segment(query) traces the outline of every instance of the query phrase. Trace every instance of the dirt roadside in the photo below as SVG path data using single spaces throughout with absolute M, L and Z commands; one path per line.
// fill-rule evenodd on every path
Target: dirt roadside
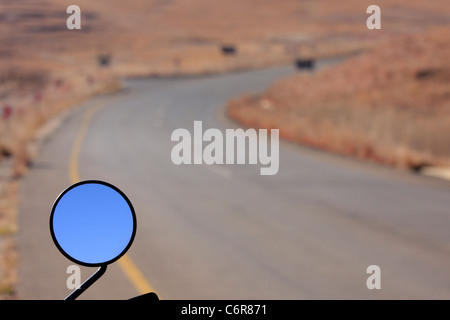
M 257 95 L 241 97 L 230 102 L 227 107 L 228 115 L 235 120 L 248 126 L 259 128 L 278 128 L 283 138 L 312 147 L 391 166 L 419 171 L 430 166 L 450 167 L 450 88 L 450 64 L 448 58 L 450 54 L 449 29 L 445 27 L 431 30 L 423 34 L 400 36 L 388 40 L 369 52 L 349 59 L 343 63 L 311 74 L 299 74 L 279 81 L 266 91 Z

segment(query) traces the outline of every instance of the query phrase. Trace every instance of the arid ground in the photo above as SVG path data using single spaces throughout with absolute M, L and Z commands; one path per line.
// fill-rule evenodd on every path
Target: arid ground
M 447 27 L 430 31 L 424 34 L 393 37 L 370 52 L 349 59 L 340 65 L 312 74 L 299 74 L 289 79 L 281 80 L 265 92 L 257 96 L 246 96 L 231 102 L 228 106 L 228 112 L 231 117 L 249 126 L 280 129 L 280 133 L 284 138 L 311 146 L 382 163 L 417 170 L 425 166 L 450 166 L 450 62 L 450 29 Z

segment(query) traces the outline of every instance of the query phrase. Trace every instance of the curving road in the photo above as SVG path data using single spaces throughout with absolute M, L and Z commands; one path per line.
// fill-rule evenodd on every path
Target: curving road
M 18 247 L 20 256 L 18 296 L 23 299 L 63 299 L 70 291 L 66 286 L 68 261 L 57 251 L 50 238 L 48 220 L 52 203 L 59 193 L 71 183 L 70 166 L 75 141 L 83 125 L 85 113 L 95 108 L 78 155 L 78 171 L 80 179 L 102 179 L 116 185 L 126 193 L 137 211 L 138 227 L 136 239 L 128 255 L 151 286 L 165 299 L 408 299 L 427 298 L 448 299 L 450 293 L 450 183 L 367 164 L 284 143 L 280 147 L 280 170 L 276 176 L 259 176 L 259 165 L 173 165 L 170 156 L 174 144 L 170 139 L 173 129 L 186 128 L 192 132 L 194 120 L 202 120 L 204 129 L 212 127 L 222 130 L 238 127 L 225 117 L 223 108 L 227 100 L 247 92 L 261 91 L 275 80 L 293 72 L 289 67 L 189 78 L 127 80 L 124 91 L 116 95 L 97 98 L 71 112 L 57 132 L 44 144 L 31 172 L 22 182 L 19 218 Z M 140 293 L 117 263 L 109 267 L 104 277 L 83 295 L 83 299 L 127 299 Z M 366 267 L 376 264 L 381 268 L 381 290 L 368 290 Z M 87 278 L 94 270 L 82 268 L 82 277 Z

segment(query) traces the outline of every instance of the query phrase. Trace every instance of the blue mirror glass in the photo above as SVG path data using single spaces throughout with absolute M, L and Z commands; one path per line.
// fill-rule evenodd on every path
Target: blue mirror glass
M 89 180 L 77 183 L 64 190 L 54 203 L 50 218 L 50 229 L 53 240 L 60 251 L 68 258 L 78 264 L 88 266 L 99 266 L 111 263 L 117 260 L 126 252 L 133 242 L 136 230 L 136 219 L 134 210 L 130 201 L 117 187 L 102 181 Z

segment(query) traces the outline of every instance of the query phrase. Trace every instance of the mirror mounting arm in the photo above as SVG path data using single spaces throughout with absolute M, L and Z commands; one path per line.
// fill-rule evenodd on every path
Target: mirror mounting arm
M 73 291 L 70 295 L 65 298 L 65 300 L 74 300 L 79 296 L 88 288 L 102 276 L 105 272 L 107 268 L 106 264 L 102 265 L 101 265 L 99 269 L 92 275 L 86 281 Z

